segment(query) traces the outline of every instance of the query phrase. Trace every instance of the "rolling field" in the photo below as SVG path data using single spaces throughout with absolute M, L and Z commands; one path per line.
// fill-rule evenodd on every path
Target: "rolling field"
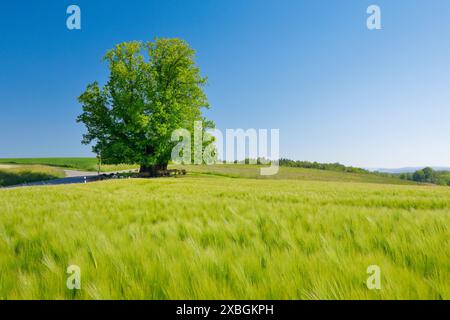
M 51 167 L 47 166 L 37 165 L 0 165 L 0 187 L 15 185 L 33 182 L 37 181 L 50 180 L 64 177 L 65 175 L 63 171 L 58 168 Z
M 241 299 L 450 299 L 450 188 L 446 187 L 383 184 L 348 181 L 311 181 L 313 173 L 305 180 L 299 178 L 257 179 L 227 177 L 228 172 L 203 174 L 200 166 L 196 172 L 180 178 L 114 180 L 80 185 L 24 188 L 0 191 L 0 299 Z M 66 285 L 66 267 L 77 264 L 81 269 L 81 290 L 67 290 Z M 381 269 L 381 290 L 369 290 L 366 286 L 368 265 L 378 265 Z
M 325 181 L 346 182 L 359 182 L 368 183 L 389 184 L 412 185 L 418 185 L 414 182 L 400 179 L 396 177 L 379 175 L 372 173 L 352 173 L 337 171 L 300 168 L 284 167 L 279 167 L 279 172 L 275 175 L 264 176 L 260 175 L 260 170 L 262 166 L 256 165 L 216 164 L 218 165 L 186 166 L 172 165 L 171 168 L 185 169 L 192 174 L 197 174 L 227 177 L 234 178 L 246 178 L 270 180 L 274 179 L 291 180 Z
M 0 164 L 9 164 L 32 165 L 41 165 L 50 166 L 80 170 L 85 171 L 97 171 L 98 167 L 97 160 L 96 158 L 0 158 Z M 120 164 L 118 165 L 101 165 L 101 171 L 103 172 L 118 171 L 123 170 L 134 169 L 140 167 L 135 165 Z

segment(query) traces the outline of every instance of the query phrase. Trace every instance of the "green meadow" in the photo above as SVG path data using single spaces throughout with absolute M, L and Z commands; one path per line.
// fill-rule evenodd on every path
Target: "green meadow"
M 372 180 L 379 178 L 307 169 L 282 168 L 277 177 L 258 179 L 257 167 L 221 165 L 210 167 L 188 167 L 189 175 L 175 178 L 111 180 L 86 184 L 23 188 L 0 191 L 0 299 L 450 299 L 450 188 L 420 185 L 402 185 L 405 181 Z M 81 290 L 68 290 L 66 286 L 66 269 L 70 264 L 81 267 Z M 369 290 L 366 285 L 369 265 L 378 265 L 381 270 L 381 290 Z
M 412 185 L 418 185 L 414 182 L 400 179 L 394 176 L 380 175 L 373 173 L 358 173 L 324 170 L 287 167 L 279 167 L 278 174 L 265 176 L 260 174 L 260 170 L 263 166 L 257 165 L 215 164 L 217 165 L 188 166 L 171 165 L 172 168 L 184 169 L 193 174 L 198 174 L 238 178 L 247 178 L 269 180 L 275 179 L 280 180 L 302 180 L 325 181 L 348 182 L 357 182 L 370 183 L 389 184 Z
M 32 165 L 40 165 L 58 167 L 62 168 L 79 170 L 90 171 L 98 171 L 98 160 L 95 158 L 78 158 L 73 158 L 0 158 L 0 164 Z M 140 166 L 123 164 L 117 165 L 101 165 L 101 172 L 119 171 L 138 168 Z
M 65 176 L 64 171 L 58 168 L 40 165 L 4 165 L 0 164 L 0 187 L 15 185 L 26 183 L 62 178 Z

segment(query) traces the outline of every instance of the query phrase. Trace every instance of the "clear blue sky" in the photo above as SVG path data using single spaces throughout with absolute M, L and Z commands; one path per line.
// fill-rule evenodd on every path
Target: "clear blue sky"
M 288 158 L 370 167 L 391 167 L 450 164 L 450 0 L 416 0 L 402 1 L 360 0 L 332 1 L 318 0 L 266 1 L 256 0 L 150 1 L 51 0 L 45 1 L 4 1 L 0 6 L 0 157 L 91 156 L 90 147 L 79 144 L 84 127 L 74 121 L 82 108 L 75 99 L 94 79 L 104 83 L 108 71 L 100 57 L 116 43 L 132 40 L 150 40 L 154 37 L 181 37 L 197 50 L 197 60 L 203 74 L 209 77 L 207 92 L 212 108 L 206 115 L 217 123 L 218 128 L 280 128 L 281 155 Z M 66 8 L 71 4 L 80 5 L 82 12 L 82 31 L 69 31 L 66 27 Z M 378 4 L 382 11 L 382 30 L 370 31 L 366 28 L 366 10 L 369 4 Z

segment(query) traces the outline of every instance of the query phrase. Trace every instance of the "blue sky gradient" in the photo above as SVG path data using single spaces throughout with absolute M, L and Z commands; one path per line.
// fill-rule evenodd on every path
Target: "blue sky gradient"
M 325 162 L 334 162 L 363 167 L 450 166 L 450 40 L 450 0 L 411 0 L 275 1 L 248 0 L 156 1 L 51 0 L 45 1 L 8 1 L 0 5 L 0 157 L 91 156 L 90 147 L 80 144 L 83 126 L 74 121 L 82 109 L 76 99 L 90 82 L 97 80 L 102 84 L 107 80 L 107 66 L 100 61 L 106 50 L 123 41 L 136 40 L 150 40 L 156 37 L 179 37 L 185 39 L 197 52 L 197 61 L 204 75 L 210 78 L 206 89 L 212 108 L 207 114 L 220 128 L 280 128 L 280 155 L 294 159 Z M 66 8 L 71 4 L 79 5 L 82 12 L 82 30 L 69 31 L 66 27 Z M 366 27 L 366 9 L 371 4 L 380 5 L 382 14 L 382 30 L 369 31 Z

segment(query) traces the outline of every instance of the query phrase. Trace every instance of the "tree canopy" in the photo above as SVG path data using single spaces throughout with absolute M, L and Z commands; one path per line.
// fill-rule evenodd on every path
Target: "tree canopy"
M 440 185 L 450 185 L 450 172 L 446 171 L 434 171 L 431 167 L 427 167 L 422 169 L 418 170 L 413 173 L 404 173 L 400 174 L 400 179 L 410 180 L 422 183 L 430 183 Z
M 185 41 L 178 39 L 157 38 L 152 42 L 143 43 L 136 41 L 118 44 L 105 55 L 104 59 L 108 64 L 110 74 L 107 83 L 101 88 L 97 82 L 88 84 L 86 91 L 78 98 L 84 111 L 76 120 L 85 124 L 87 131 L 82 140 L 84 144 L 93 144 L 93 151 L 101 156 L 103 162 L 112 164 L 123 163 L 135 163 L 141 165 L 141 171 L 152 171 L 166 168 L 171 156 L 171 152 L 176 142 L 171 142 L 171 135 L 174 130 L 182 128 L 193 132 L 194 121 L 202 121 L 203 130 L 214 127 L 213 123 L 202 116 L 202 108 L 210 108 L 203 89 L 208 79 L 200 75 L 200 70 L 194 60 L 195 52 Z

